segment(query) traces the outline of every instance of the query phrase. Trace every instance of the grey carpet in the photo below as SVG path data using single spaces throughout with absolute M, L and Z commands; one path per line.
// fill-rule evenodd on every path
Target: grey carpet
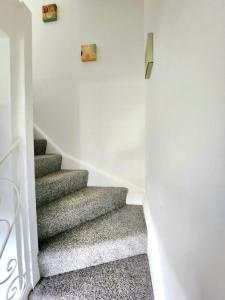
M 44 155 L 46 153 L 47 141 L 48 140 L 42 139 L 35 139 L 34 142 L 34 155 Z
M 71 272 L 47 278 L 42 279 L 35 289 L 29 296 L 29 300 L 95 300 L 154 300 L 147 255 L 140 255 L 125 259 L 84 269 L 79 271 Z
M 127 205 L 119 209 L 111 212 L 103 216 L 55 236 L 47 239 L 40 243 L 39 262 L 41 276 L 45 277 L 100 264 L 140 254 L 147 253 L 147 246 L 146 227 L 143 214 L 143 210 L 141 206 Z
M 61 155 L 57 154 L 46 154 L 44 155 L 36 155 L 35 158 L 35 176 L 36 178 L 44 176 L 60 170 L 61 169 L 62 157 Z
M 84 170 L 64 170 L 54 173 L 50 174 L 46 176 L 42 177 L 36 179 L 36 202 L 38 206 L 48 203 L 53 200 L 61 198 L 87 186 L 88 176 L 88 171 Z
M 38 227 L 39 239 L 41 239 L 49 237 L 79 225 L 85 222 L 96 218 L 108 212 L 126 205 L 127 188 L 107 187 L 87 187 L 58 200 L 50 202 L 50 203 L 41 207 L 37 210 L 38 216 Z
M 84 170 L 61 170 L 62 156 L 57 154 L 46 154 L 46 140 L 37 140 L 34 143 L 35 163 L 36 193 L 39 240 L 39 264 L 41 276 L 45 277 L 39 283 L 29 297 L 30 300 L 76 299 L 81 300 L 102 299 L 153 300 L 153 294 L 152 290 L 147 255 L 147 235 L 142 206 L 136 206 L 126 205 L 127 188 L 87 187 L 88 171 Z

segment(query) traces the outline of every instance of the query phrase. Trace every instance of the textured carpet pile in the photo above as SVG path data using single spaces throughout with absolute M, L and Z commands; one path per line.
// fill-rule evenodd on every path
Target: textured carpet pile
M 39 245 L 39 265 L 42 278 L 28 298 L 33 300 L 74 299 L 80 300 L 89 299 L 108 299 L 153 300 L 153 295 L 147 254 L 147 235 L 142 206 L 126 205 L 127 189 L 122 187 L 88 187 L 88 172 L 84 170 L 61 170 L 62 156 L 58 154 L 46 154 L 47 140 L 42 139 L 34 141 L 36 192 Z

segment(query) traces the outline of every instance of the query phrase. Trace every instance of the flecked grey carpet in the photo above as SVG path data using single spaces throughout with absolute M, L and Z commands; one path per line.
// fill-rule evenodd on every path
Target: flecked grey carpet
M 48 174 L 45 176 L 36 179 L 36 198 L 37 206 L 39 206 L 73 193 L 78 190 L 86 187 L 88 179 L 88 171 L 84 170 L 60 170 L 60 171 Z
M 81 270 L 67 273 L 42 279 L 28 299 L 30 300 L 67 300 L 65 299 L 87 300 L 154 300 L 147 255 L 140 255 L 112 262 Z
M 44 155 L 46 152 L 47 145 L 47 141 L 44 139 L 37 139 L 39 140 L 34 140 L 34 155 Z
M 142 208 L 141 206 L 137 206 L 127 205 L 120 209 L 111 212 L 84 224 L 47 239 L 40 243 L 39 264 L 41 276 L 45 277 L 54 275 L 104 263 L 114 260 L 122 259 L 131 256 L 147 253 L 147 245 L 146 228 Z
M 36 155 L 35 158 L 35 176 L 36 178 L 44 176 L 50 173 L 52 173 L 57 171 L 61 169 L 62 157 L 61 155 L 57 154 L 46 154 L 44 155 Z
M 47 140 L 40 139 L 34 141 L 36 189 L 37 215 L 39 242 L 39 261 L 40 273 L 43 278 L 30 296 L 30 299 L 147 299 L 153 299 L 147 255 L 147 235 L 142 206 L 126 205 L 127 189 L 122 187 L 87 187 L 88 177 L 88 170 L 61 170 L 62 156 L 58 154 L 46 154 Z
M 110 187 L 87 187 L 68 195 L 68 196 L 58 199 L 38 208 L 37 212 L 38 216 L 38 225 L 39 239 L 43 239 L 52 236 L 69 229 L 82 224 L 88 221 L 96 218 L 108 212 L 125 205 L 126 201 L 127 189 L 123 188 Z

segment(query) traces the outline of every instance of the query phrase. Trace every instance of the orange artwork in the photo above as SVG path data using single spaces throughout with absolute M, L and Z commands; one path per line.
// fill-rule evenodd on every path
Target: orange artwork
M 50 22 L 57 21 L 57 5 L 55 4 L 48 4 L 50 5 L 46 5 L 42 6 L 42 13 L 43 21 L 46 22 Z
M 81 61 L 84 62 L 92 61 L 96 61 L 97 57 L 97 49 L 96 44 L 89 44 L 87 45 L 81 45 Z

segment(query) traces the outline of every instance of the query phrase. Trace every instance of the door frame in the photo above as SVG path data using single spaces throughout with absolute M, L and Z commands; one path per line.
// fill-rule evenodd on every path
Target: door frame
M 29 292 L 36 285 L 40 278 L 38 263 L 38 246 L 37 223 L 36 211 L 35 188 L 34 163 L 33 128 L 33 111 L 32 88 L 32 27 L 31 14 L 25 4 L 16 0 L 1 0 L 0 5 L 0 29 L 6 33 L 10 40 L 10 61 L 11 95 L 12 119 L 12 146 L 14 142 L 19 141 L 18 161 L 19 165 L 19 188 L 20 192 L 21 208 L 20 212 L 23 231 L 22 236 L 18 238 L 23 242 L 23 251 L 24 253 L 27 277 L 26 289 L 22 299 L 26 299 Z

